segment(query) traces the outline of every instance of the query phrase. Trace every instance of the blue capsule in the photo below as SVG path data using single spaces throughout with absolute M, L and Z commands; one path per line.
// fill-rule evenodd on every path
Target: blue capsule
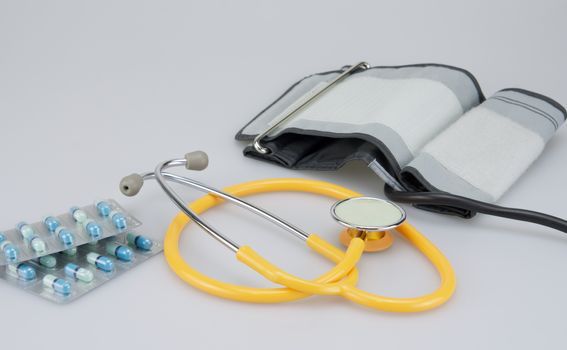
M 18 260 L 18 251 L 16 247 L 8 240 L 2 240 L 0 244 L 0 248 L 3 252 L 5 257 L 6 262 L 14 262 Z
M 110 213 L 110 216 L 113 223 L 115 227 L 119 230 L 123 230 L 127 228 L 127 221 L 124 215 L 121 213 L 115 211 Z
M 57 278 L 56 276 L 49 274 L 43 277 L 43 285 L 51 289 L 56 292 L 65 296 L 69 295 L 71 292 L 71 284 L 67 281 L 64 279 Z
M 133 233 L 128 233 L 126 239 L 127 237 L 127 242 L 131 245 L 141 250 L 148 251 L 152 249 L 153 245 L 153 241 L 150 239 L 146 237 L 141 235 L 137 235 Z
M 56 234 L 62 243 L 66 246 L 70 246 L 74 244 L 74 236 L 72 232 L 68 229 L 62 226 L 59 226 L 55 231 Z
M 110 254 L 114 256 L 118 259 L 122 261 L 129 262 L 133 259 L 134 255 L 134 254 L 131 249 L 126 246 L 116 244 L 112 243 L 108 243 L 106 246 L 106 250 L 108 254 Z
M 100 238 L 103 234 L 103 230 L 101 226 L 92 220 L 88 220 L 84 222 L 84 227 L 87 232 L 91 238 L 96 239 Z
M 10 271 L 19 278 L 26 281 L 30 281 L 35 279 L 36 277 L 36 273 L 35 269 L 31 266 L 25 263 L 19 263 L 21 264 L 13 265 L 8 265 L 8 270 Z
M 103 256 L 94 252 L 90 252 L 92 253 L 88 253 L 86 257 L 88 262 L 103 271 L 108 272 L 112 272 L 114 269 L 114 265 L 113 261 L 109 258 L 105 256 Z
M 104 201 L 98 201 L 95 205 L 98 212 L 101 217 L 108 217 L 112 211 L 112 209 L 108 202 Z
M 44 224 L 48 230 L 48 231 L 52 233 L 56 231 L 57 228 L 61 225 L 59 220 L 52 216 L 49 216 L 44 219 Z

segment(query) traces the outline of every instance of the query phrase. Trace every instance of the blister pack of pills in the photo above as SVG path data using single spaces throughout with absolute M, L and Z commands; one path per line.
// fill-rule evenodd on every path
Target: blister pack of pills
M 133 231 L 126 232 L 65 250 L 58 253 L 44 256 L 36 259 L 0 267 L 0 278 L 26 291 L 57 303 L 64 304 L 73 301 L 112 279 L 117 277 L 162 251 L 163 247 L 160 241 L 152 240 Z
M 139 227 L 142 223 L 124 210 L 116 201 L 109 199 L 108 200 L 98 201 L 91 205 L 80 207 L 73 207 L 66 213 L 56 216 L 47 216 L 43 220 L 29 224 L 21 221 L 14 229 L 0 231 L 0 265 L 14 264 L 52 254 L 91 242 L 116 235 Z

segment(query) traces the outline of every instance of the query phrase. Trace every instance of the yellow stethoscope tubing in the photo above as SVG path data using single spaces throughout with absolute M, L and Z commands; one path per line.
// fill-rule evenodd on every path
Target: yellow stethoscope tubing
M 191 220 L 183 213 L 179 213 L 170 224 L 164 240 L 164 252 L 166 260 L 174 272 L 182 279 L 191 285 L 201 290 L 219 297 L 240 301 L 259 303 L 278 303 L 296 300 L 310 296 L 310 293 L 304 293 L 288 288 L 256 288 L 237 285 L 219 281 L 201 273 L 186 263 L 179 253 L 179 238 L 183 229 Z M 315 234 L 310 234 L 306 242 L 311 249 L 337 264 L 335 267 L 315 280 L 323 284 L 336 281 L 346 276 L 342 283 L 354 285 L 358 279 L 358 273 L 355 267 L 364 250 L 364 242 L 357 238 L 345 253 Z M 257 181 L 228 187 L 224 191 L 233 195 L 247 195 L 259 193 L 277 191 L 269 186 L 275 183 L 271 180 Z M 225 201 L 212 195 L 207 195 L 191 203 L 190 207 L 195 213 L 199 214 Z M 328 184 L 327 193 L 357 194 L 356 193 L 332 184 Z M 276 185 L 282 191 L 290 191 L 294 189 Z M 241 247 L 239 251 L 253 251 L 248 247 Z M 288 179 L 292 182 L 296 179 Z M 319 193 L 314 191 L 306 191 L 311 192 Z
M 360 254 L 363 248 L 363 241 L 357 238 L 352 240 L 346 254 L 353 262 L 339 262 L 346 257 L 342 252 L 316 235 L 310 235 L 307 242 L 310 247 L 338 264 L 335 268 L 315 281 L 307 281 L 284 272 L 263 258 L 248 246 L 242 246 L 237 252 L 238 259 L 273 282 L 287 286 L 292 288 L 257 288 L 245 287 L 218 281 L 200 273 L 188 265 L 180 255 L 178 243 L 181 232 L 190 219 L 181 212 L 173 220 L 166 234 L 164 245 L 164 250 L 167 262 L 175 273 L 188 283 L 206 292 L 225 298 L 241 301 L 262 303 L 291 301 L 313 294 L 340 295 L 354 302 L 376 309 L 395 312 L 413 312 L 429 310 L 445 303 L 452 295 L 456 286 L 455 274 L 449 262 L 435 246 L 406 221 L 396 229 L 428 258 L 438 271 L 441 281 L 439 288 L 431 294 L 413 298 L 397 298 L 385 297 L 363 291 L 355 287 L 357 273 L 355 268 L 343 281 L 335 282 L 346 273 L 342 268 L 348 267 L 350 263 L 358 261 L 356 254 Z M 339 200 L 347 198 L 360 196 L 360 194 L 342 187 L 321 181 L 298 179 L 269 179 L 244 183 L 226 188 L 225 191 L 235 196 L 245 196 L 260 193 L 282 191 L 295 191 L 315 193 L 332 197 Z M 199 214 L 224 201 L 208 194 L 191 204 L 191 209 Z

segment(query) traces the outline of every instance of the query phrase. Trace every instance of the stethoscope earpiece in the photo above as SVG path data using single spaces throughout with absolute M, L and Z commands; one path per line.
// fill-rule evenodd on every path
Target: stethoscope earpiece
M 144 179 L 140 174 L 134 173 L 123 178 L 120 182 L 119 186 L 121 193 L 129 197 L 137 195 L 141 189 L 144 183 Z
M 200 171 L 206 169 L 209 163 L 208 155 L 202 151 L 193 151 L 195 152 L 190 152 L 185 155 L 186 165 L 186 170 L 193 170 Z

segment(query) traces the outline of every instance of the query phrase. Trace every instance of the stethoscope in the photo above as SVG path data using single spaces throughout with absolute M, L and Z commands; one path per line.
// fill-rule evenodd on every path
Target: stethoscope
M 164 239 L 164 254 L 171 269 L 182 279 L 196 288 L 220 297 L 234 300 L 259 303 L 278 303 L 300 299 L 312 295 L 338 295 L 359 304 L 382 310 L 396 312 L 416 312 L 432 309 L 445 303 L 453 294 L 456 284 L 456 278 L 450 263 L 432 243 L 407 222 L 404 210 L 391 202 L 377 198 L 365 197 L 358 193 L 337 185 L 321 181 L 286 178 L 253 181 L 232 186 L 221 191 L 189 178 L 166 172 L 168 168 L 183 166 L 190 170 L 204 170 L 208 164 L 208 157 L 203 151 L 187 153 L 184 158 L 168 160 L 158 164 L 153 172 L 129 175 L 121 180 L 120 189 L 123 194 L 131 196 L 137 195 L 146 179 L 155 179 L 163 190 L 181 211 L 170 224 Z M 284 229 L 307 244 L 309 248 L 335 263 L 334 267 L 314 280 L 306 280 L 288 273 L 266 260 L 247 245 L 241 246 L 216 229 L 199 215 L 209 209 L 227 201 L 248 210 Z M 376 295 L 357 288 L 358 276 L 356 265 L 364 251 L 384 250 L 392 243 L 389 231 L 394 228 L 428 258 L 438 271 L 441 280 L 438 289 L 427 295 L 410 298 L 395 298 Z M 339 200 L 331 209 L 332 216 L 344 229 L 341 235 L 341 241 L 348 244 L 347 250 L 343 252 L 319 236 L 307 233 L 290 223 L 265 210 L 238 198 L 254 194 L 281 191 L 307 192 L 324 195 Z M 179 251 L 179 240 L 184 227 L 192 220 L 211 236 L 236 254 L 236 258 L 269 280 L 286 287 L 282 288 L 253 288 L 219 281 L 201 273 L 189 265 L 182 257 Z M 184 200 L 168 185 L 169 181 L 189 186 L 209 194 L 186 206 Z

